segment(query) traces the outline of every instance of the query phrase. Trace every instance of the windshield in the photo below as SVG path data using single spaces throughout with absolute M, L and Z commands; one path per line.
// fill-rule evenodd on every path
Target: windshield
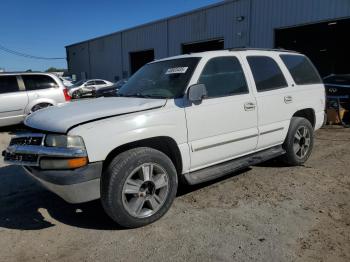
M 79 80 L 81 81 L 74 82 L 72 86 L 70 87 L 76 87 L 82 85 L 84 82 L 84 80 Z
M 175 98 L 183 96 L 186 87 L 200 59 L 199 57 L 194 57 L 190 58 L 183 58 L 151 63 L 144 66 L 138 71 L 122 86 L 118 92 L 118 96 L 157 98 Z
M 333 84 L 346 85 L 350 85 L 350 75 L 331 75 L 333 76 L 329 76 L 325 78 L 324 77 L 324 82 L 328 84 Z

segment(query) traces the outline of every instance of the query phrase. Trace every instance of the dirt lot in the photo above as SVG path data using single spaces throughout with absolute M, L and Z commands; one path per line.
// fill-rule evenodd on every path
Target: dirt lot
M 198 187 L 184 187 L 166 216 L 156 223 L 146 227 L 132 230 L 123 230 L 114 225 L 104 213 L 98 201 L 80 205 L 70 205 L 37 185 L 33 181 L 26 177 L 20 168 L 13 166 L 6 166 L 0 161 L 0 261 L 11 261 L 57 260 L 64 261 L 116 261 L 120 260 L 139 261 L 234 261 L 350 261 L 350 129 L 335 128 L 318 131 L 313 155 L 304 167 L 287 168 L 273 162 L 264 164 Z M 10 137 L 3 131 L 0 135 L 0 150 L 4 149 Z

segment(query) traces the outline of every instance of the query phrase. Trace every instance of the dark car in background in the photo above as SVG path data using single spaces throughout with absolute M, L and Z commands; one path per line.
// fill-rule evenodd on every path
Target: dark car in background
M 104 87 L 97 90 L 96 89 L 95 96 L 98 97 L 111 97 L 116 96 L 117 92 L 127 81 L 128 80 L 121 80 L 115 83 L 111 86 Z
M 350 108 L 350 74 L 339 74 L 337 75 L 330 75 L 326 77 L 323 79 L 325 86 L 328 100 L 337 100 L 341 103 L 342 107 L 343 107 L 349 110 Z

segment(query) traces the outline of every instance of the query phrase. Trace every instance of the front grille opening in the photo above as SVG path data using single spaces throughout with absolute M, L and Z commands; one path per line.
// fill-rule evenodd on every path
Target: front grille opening
M 42 144 L 43 137 L 15 137 L 14 139 L 13 137 L 10 143 L 10 147 L 12 145 L 34 145 L 38 146 Z
M 16 161 L 32 163 L 36 163 L 38 160 L 38 155 L 28 154 L 12 154 L 6 153 L 4 158 L 6 162 L 7 161 Z

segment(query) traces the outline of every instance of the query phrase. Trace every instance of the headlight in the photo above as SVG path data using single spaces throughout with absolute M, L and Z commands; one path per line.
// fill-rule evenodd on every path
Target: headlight
M 75 136 L 57 135 L 47 135 L 45 139 L 45 145 L 49 147 L 53 147 L 72 148 L 79 148 L 84 149 L 85 147 L 83 139 L 79 136 Z

